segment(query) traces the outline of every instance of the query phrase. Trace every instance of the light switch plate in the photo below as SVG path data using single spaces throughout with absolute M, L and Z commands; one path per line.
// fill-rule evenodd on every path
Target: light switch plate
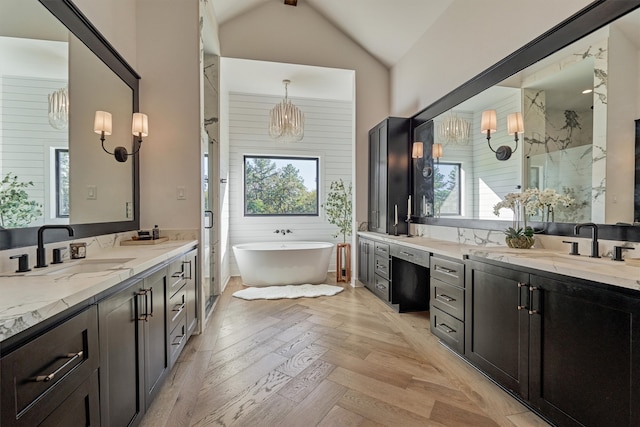
M 97 198 L 97 186 L 95 185 L 87 185 L 86 188 L 86 196 L 87 200 L 96 200 Z
M 184 186 L 179 186 L 176 188 L 177 200 L 186 200 L 186 190 Z

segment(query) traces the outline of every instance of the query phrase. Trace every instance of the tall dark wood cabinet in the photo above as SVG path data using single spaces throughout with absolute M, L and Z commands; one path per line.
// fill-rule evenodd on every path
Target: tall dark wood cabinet
M 640 296 L 635 292 L 573 278 L 475 261 L 467 261 L 465 357 L 501 385 L 519 396 L 538 412 L 558 426 L 640 426 L 640 352 L 638 346 L 640 339 Z
M 394 207 L 398 205 L 398 233 L 406 235 L 407 229 L 406 221 L 410 181 L 409 161 L 410 157 L 410 119 L 405 118 L 389 117 L 369 131 L 369 197 L 368 230 L 383 233 L 394 233 Z
M 165 307 L 165 288 L 167 281 L 166 267 L 149 276 L 135 281 L 116 294 L 98 304 L 100 332 L 100 401 L 102 425 L 109 426 L 132 426 L 138 424 L 168 371 L 167 339 Z

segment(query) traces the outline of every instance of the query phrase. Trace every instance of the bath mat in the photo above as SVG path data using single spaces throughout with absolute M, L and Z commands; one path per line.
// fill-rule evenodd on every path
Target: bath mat
M 235 297 L 247 300 L 264 299 L 292 299 L 306 297 L 331 296 L 343 291 L 343 287 L 324 284 L 317 285 L 307 284 L 302 285 L 271 286 L 265 287 L 248 287 L 232 294 Z

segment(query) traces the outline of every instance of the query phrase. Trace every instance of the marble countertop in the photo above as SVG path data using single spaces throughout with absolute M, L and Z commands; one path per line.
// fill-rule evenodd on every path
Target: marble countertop
M 34 269 L 27 273 L 17 273 L 7 272 L 0 275 L 1 296 L 0 301 L 0 343 L 5 340 L 75 305 L 88 300 L 116 285 L 157 265 L 186 252 L 198 244 L 195 240 L 169 241 L 158 245 L 121 246 L 105 249 L 87 258 L 86 261 L 122 260 L 126 262 L 106 270 L 96 272 L 51 274 L 58 270 L 77 265 L 86 260 L 68 260 L 61 264 L 40 269 Z
M 573 256 L 546 249 L 533 249 L 521 250 L 504 247 L 488 247 L 460 244 L 453 242 L 421 237 L 395 236 L 369 232 L 358 232 L 360 236 L 390 243 L 394 243 L 428 251 L 435 254 L 462 260 L 465 255 L 479 257 L 524 267 L 602 283 L 619 287 L 640 291 L 640 267 L 630 266 L 623 262 L 613 261 L 609 258 L 591 258 L 585 255 Z

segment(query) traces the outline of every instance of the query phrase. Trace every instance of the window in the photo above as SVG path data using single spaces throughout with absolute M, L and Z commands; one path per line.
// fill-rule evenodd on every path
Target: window
M 460 180 L 461 174 L 461 165 L 458 163 L 451 163 L 441 162 L 434 165 L 434 212 L 436 216 L 444 216 L 461 215 L 461 184 Z
M 65 218 L 69 217 L 69 156 L 68 149 L 55 149 L 55 178 L 56 200 L 56 218 Z
M 244 156 L 244 208 L 245 216 L 318 216 L 318 158 L 263 156 Z

